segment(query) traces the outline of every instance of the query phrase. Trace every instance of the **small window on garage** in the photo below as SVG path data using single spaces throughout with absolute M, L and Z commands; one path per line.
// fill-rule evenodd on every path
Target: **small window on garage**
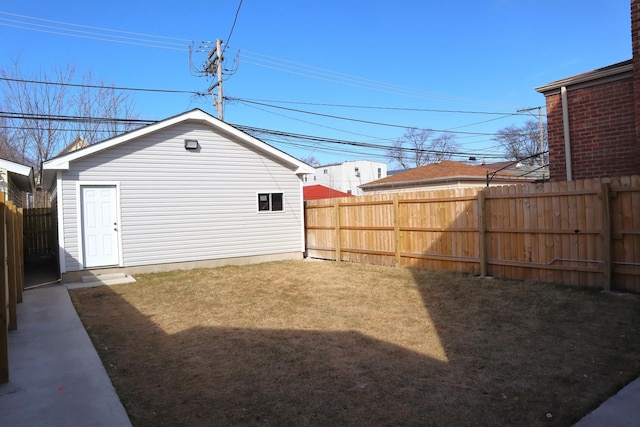
M 283 193 L 258 193 L 258 210 L 262 212 L 275 211 L 283 211 L 284 203 L 284 198 Z

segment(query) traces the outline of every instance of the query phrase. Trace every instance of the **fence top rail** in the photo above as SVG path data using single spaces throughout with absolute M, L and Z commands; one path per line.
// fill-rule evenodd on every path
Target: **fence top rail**
M 353 202 L 346 202 L 338 203 L 339 206 L 357 206 L 378 205 L 390 205 L 394 203 L 392 199 L 387 199 L 389 200 L 378 200 L 374 201 L 370 200 L 357 201 Z
M 307 204 L 306 203 L 305 208 L 331 208 L 335 207 L 335 204 L 317 204 L 313 203 L 315 204 Z
M 528 193 L 519 193 L 497 194 L 493 194 L 489 193 L 485 194 L 485 199 L 526 198 L 555 197 L 560 196 L 583 195 L 597 195 L 601 193 L 600 189 L 595 190 L 571 190 L 550 192 Z
M 403 204 L 413 204 L 436 203 L 450 202 L 467 201 L 473 201 L 477 200 L 477 196 L 455 196 L 451 197 L 423 198 L 410 199 L 406 198 L 398 199 L 398 203 Z M 384 205 L 390 205 L 394 203 L 394 199 L 389 199 L 387 200 L 363 200 L 344 202 L 338 202 L 337 205 L 340 207 L 367 206 Z M 336 203 L 325 204 L 308 204 L 307 208 L 326 208 L 335 207 Z
M 460 196 L 446 197 L 430 198 L 408 199 L 399 199 L 399 203 L 403 204 L 418 203 L 440 203 L 444 202 L 467 201 L 476 201 L 478 196 L 474 195 L 475 196 Z
M 612 186 L 614 185 L 610 186 L 610 191 L 617 192 L 633 192 L 640 191 L 640 187 L 622 186 Z

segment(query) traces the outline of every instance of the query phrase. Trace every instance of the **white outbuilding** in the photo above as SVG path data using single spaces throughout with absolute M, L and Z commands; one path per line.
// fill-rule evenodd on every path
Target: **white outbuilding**
M 58 260 L 63 281 L 75 281 L 85 275 L 116 272 L 135 273 L 302 258 L 304 250 L 304 222 L 302 176 L 314 172 L 312 167 L 216 118 L 201 110 L 195 109 L 87 147 L 60 155 L 42 163 L 42 185 L 50 192 L 55 225 L 58 232 Z

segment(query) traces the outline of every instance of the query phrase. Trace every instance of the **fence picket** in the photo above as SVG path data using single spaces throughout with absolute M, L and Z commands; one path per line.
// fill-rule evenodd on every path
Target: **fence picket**
M 310 201 L 306 203 L 306 231 L 308 256 L 314 257 L 390 265 L 413 266 L 485 274 L 501 277 L 547 281 L 579 286 L 608 287 L 640 293 L 640 176 L 602 180 L 595 179 L 564 183 L 529 184 L 510 187 L 497 187 L 379 195 L 324 201 Z M 603 192 L 609 191 L 611 200 Z

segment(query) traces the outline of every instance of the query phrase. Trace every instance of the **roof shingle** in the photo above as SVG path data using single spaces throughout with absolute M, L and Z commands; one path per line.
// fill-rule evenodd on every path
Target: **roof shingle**
M 361 188 L 381 184 L 407 182 L 416 182 L 441 178 L 483 177 L 486 177 L 487 171 L 492 172 L 493 168 L 488 168 L 484 166 L 477 166 L 459 162 L 444 160 L 439 162 L 415 168 L 396 174 L 365 184 L 361 185 Z M 506 172 L 501 172 L 501 174 L 515 176 Z

